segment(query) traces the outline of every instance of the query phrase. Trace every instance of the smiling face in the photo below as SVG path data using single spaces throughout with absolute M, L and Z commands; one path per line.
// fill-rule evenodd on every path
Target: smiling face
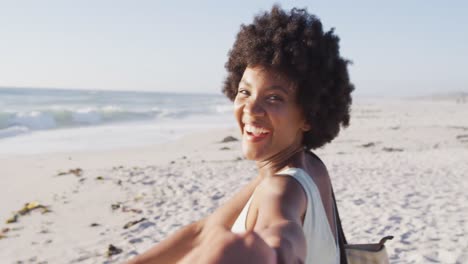
M 234 101 L 234 111 L 236 119 L 240 127 L 242 135 L 242 148 L 244 156 L 248 159 L 259 161 L 266 161 L 274 156 L 298 147 L 302 144 L 302 134 L 310 128 L 306 122 L 301 109 L 297 102 L 296 95 L 297 91 L 293 83 L 276 71 L 257 66 L 258 67 L 247 67 L 239 84 L 238 92 Z

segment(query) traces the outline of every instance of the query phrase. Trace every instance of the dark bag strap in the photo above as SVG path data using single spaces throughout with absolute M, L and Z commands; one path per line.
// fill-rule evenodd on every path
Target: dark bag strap
M 338 240 L 340 252 L 340 263 L 343 264 L 348 264 L 347 261 L 346 255 L 345 246 L 347 242 L 342 226 L 340 218 L 336 201 L 333 189 L 333 186 L 332 188 L 332 195 L 334 207 L 335 215 L 336 222 L 335 223 L 337 226 L 338 236 Z

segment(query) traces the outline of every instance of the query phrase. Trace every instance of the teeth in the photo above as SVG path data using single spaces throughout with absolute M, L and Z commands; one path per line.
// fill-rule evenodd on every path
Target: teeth
M 257 136 L 263 134 L 269 133 L 269 131 L 263 128 L 257 127 L 247 124 L 245 126 L 245 130 Z

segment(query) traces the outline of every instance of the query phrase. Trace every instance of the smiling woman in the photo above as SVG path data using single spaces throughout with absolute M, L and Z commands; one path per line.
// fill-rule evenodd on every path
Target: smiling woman
M 310 149 L 321 147 L 335 138 L 339 133 L 341 126 L 347 127 L 350 117 L 351 93 L 354 88 L 349 79 L 347 69 L 348 62 L 339 55 L 338 37 L 332 31 L 324 32 L 320 21 L 305 10 L 293 9 L 289 13 L 274 5 L 271 11 L 258 15 L 252 24 L 242 26 L 230 54 L 226 66 L 228 74 L 223 90 L 227 97 L 234 102 L 234 113 L 242 135 L 242 150 L 245 157 L 256 162 L 258 175 L 229 201 L 207 217 L 183 228 L 144 254 L 135 258 L 131 263 L 315 263 L 336 264 L 343 260 L 344 255 L 338 243 L 337 224 L 334 214 L 331 183 L 326 167 Z
M 296 102 L 296 96 L 297 90 L 293 83 L 282 76 L 273 70 L 269 70 L 264 67 L 258 66 L 256 67 L 247 67 L 240 82 L 238 92 L 234 102 L 235 110 L 235 115 L 243 135 L 242 140 L 242 147 L 243 153 L 248 159 L 255 160 L 267 160 L 282 150 L 300 148 L 302 144 L 302 134 L 310 129 L 310 125 L 307 123 L 300 107 Z

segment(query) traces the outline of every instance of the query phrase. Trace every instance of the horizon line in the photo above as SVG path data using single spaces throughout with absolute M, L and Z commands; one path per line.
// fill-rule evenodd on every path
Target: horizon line
M 224 95 L 220 90 L 219 93 L 208 92 L 184 91 L 165 91 L 143 90 L 135 89 L 137 90 L 123 89 L 116 90 L 114 89 L 92 88 L 74 88 L 52 87 L 43 87 L 21 86 L 10 86 L 0 85 L 0 89 L 11 89 L 50 90 L 75 91 L 104 92 L 119 92 L 152 93 L 180 94 L 207 95 Z M 453 91 L 439 92 L 431 92 L 416 94 L 397 95 L 385 94 L 359 93 L 353 92 L 352 96 L 356 98 L 362 97 L 367 98 L 387 97 L 392 98 L 410 99 L 413 98 L 429 97 L 452 96 L 468 96 L 468 90 L 451 90 Z
M 0 85 L 0 89 L 26 89 L 49 90 L 54 90 L 77 91 L 90 91 L 94 92 L 98 91 L 105 92 L 126 92 L 149 93 L 153 93 L 186 94 L 201 94 L 216 95 L 219 93 L 208 92 L 204 91 L 200 92 L 192 91 L 160 91 L 150 90 L 136 89 L 132 90 L 128 89 L 114 89 L 92 88 L 74 88 L 52 87 L 43 87 L 37 86 L 39 87 L 27 86 L 10 86 Z M 220 90 L 219 95 L 223 95 Z

